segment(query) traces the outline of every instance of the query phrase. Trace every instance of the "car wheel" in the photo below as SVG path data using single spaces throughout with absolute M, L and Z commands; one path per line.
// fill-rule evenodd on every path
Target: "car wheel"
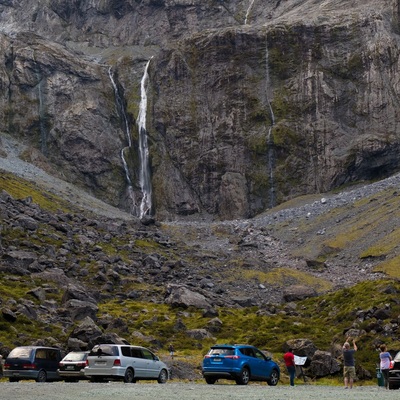
M 125 373 L 124 380 L 125 383 L 133 383 L 134 379 L 134 371 L 130 368 L 128 368 Z
M 274 369 L 275 370 L 272 370 L 270 377 L 267 381 L 267 384 L 271 386 L 276 386 L 278 383 L 279 379 L 279 375 L 278 371 Z
M 9 382 L 19 382 L 19 379 L 18 378 L 14 378 L 10 377 L 9 380 Z
M 236 380 L 236 383 L 239 385 L 247 385 L 250 380 L 250 372 L 248 368 L 246 367 L 244 367 L 240 373 L 240 374 Z
M 159 382 L 157 383 L 163 384 L 167 382 L 168 378 L 168 374 L 166 370 L 164 369 L 162 369 L 157 380 Z
M 398 389 L 399 387 L 392 382 L 389 381 L 388 384 L 388 389 L 392 390 L 394 389 Z
M 40 370 L 36 379 L 36 382 L 46 382 L 47 378 L 47 375 L 45 371 L 44 370 Z
M 214 384 L 217 380 L 216 378 L 210 377 L 205 377 L 205 380 L 207 384 Z

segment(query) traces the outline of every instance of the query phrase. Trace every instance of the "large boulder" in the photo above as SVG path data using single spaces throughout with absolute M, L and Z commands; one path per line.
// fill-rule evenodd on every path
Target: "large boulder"
M 285 288 L 283 295 L 284 300 L 288 302 L 303 300 L 307 298 L 316 296 L 317 294 L 316 290 L 313 288 L 308 286 L 302 285 L 292 285 Z
M 310 359 L 314 356 L 314 354 L 317 350 L 317 348 L 311 340 L 302 338 L 298 338 L 300 339 L 291 339 L 286 342 L 283 347 L 283 349 L 285 352 L 290 348 L 292 349 L 294 354 L 299 356 L 302 357 L 306 357 Z
M 91 302 L 72 299 L 68 301 L 64 304 L 64 314 L 70 317 L 72 321 L 77 321 L 85 319 L 86 317 L 90 317 L 93 320 L 95 320 L 98 309 L 97 305 L 96 305 Z
M 165 301 L 168 305 L 169 304 L 174 307 L 182 307 L 184 308 L 193 307 L 201 309 L 208 309 L 212 307 L 205 297 L 202 294 L 189 290 L 186 286 L 176 285 L 173 284 L 168 286 Z
M 307 370 L 307 374 L 317 377 L 321 377 L 334 374 L 340 371 L 341 367 L 339 362 L 334 358 L 330 352 L 323 351 L 317 350 L 312 357 L 311 362 Z

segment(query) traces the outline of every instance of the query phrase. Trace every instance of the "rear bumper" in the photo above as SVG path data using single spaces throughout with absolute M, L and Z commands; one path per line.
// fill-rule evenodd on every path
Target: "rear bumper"
M 59 370 L 58 372 L 60 377 L 63 378 L 68 378 L 83 379 L 87 379 L 87 377 L 85 375 L 83 370 L 77 371 L 67 371 Z
M 207 367 L 202 370 L 203 377 L 212 377 L 219 378 L 232 379 L 236 379 L 240 374 L 241 370 L 237 369 L 219 369 Z
M 24 379 L 36 379 L 39 371 L 35 370 L 4 370 L 3 372 L 3 376 L 7 378 Z
M 121 367 L 103 368 L 96 368 L 86 367 L 84 370 L 84 376 L 88 378 L 93 377 L 106 377 L 112 379 L 112 378 L 116 379 L 120 379 L 124 378 L 125 374 L 126 368 Z

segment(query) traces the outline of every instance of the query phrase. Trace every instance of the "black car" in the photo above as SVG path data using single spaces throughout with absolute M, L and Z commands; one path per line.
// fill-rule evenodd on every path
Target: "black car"
M 68 382 L 76 382 L 82 379 L 88 379 L 84 374 L 84 368 L 89 365 L 87 359 L 89 352 L 77 351 L 72 351 L 65 356 L 60 362 L 58 372 L 61 378 Z
M 400 352 L 398 352 L 391 363 L 390 369 L 388 375 L 388 388 L 391 389 L 399 389 L 400 387 Z

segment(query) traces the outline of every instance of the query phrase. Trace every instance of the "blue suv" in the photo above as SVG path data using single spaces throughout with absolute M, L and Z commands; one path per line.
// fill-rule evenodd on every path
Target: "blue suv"
M 280 367 L 271 358 L 264 355 L 260 350 L 253 346 L 247 345 L 231 345 L 226 344 L 213 346 L 205 356 L 203 360 L 202 371 L 203 376 L 208 384 L 213 384 L 219 379 L 226 379 L 235 380 L 237 385 L 247 385 L 249 381 L 266 381 L 268 385 L 274 386 L 278 383 L 280 376 Z

